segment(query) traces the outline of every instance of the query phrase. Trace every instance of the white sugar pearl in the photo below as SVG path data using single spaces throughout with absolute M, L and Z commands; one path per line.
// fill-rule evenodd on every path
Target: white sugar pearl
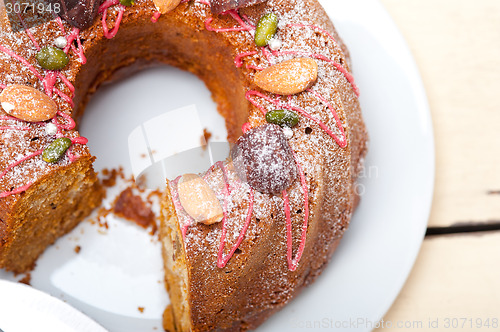
M 293 131 L 290 127 L 286 127 L 286 126 L 282 128 L 284 135 L 287 139 L 289 139 L 293 137 Z
M 61 36 L 59 37 L 57 37 L 54 41 L 54 45 L 59 48 L 62 49 L 66 47 L 67 45 L 67 39 L 65 37 Z
M 50 136 L 56 135 L 58 130 L 58 129 L 56 125 L 52 123 L 47 123 L 45 127 L 45 133 Z
M 275 51 L 279 50 L 282 46 L 282 44 L 281 40 L 273 38 L 268 43 L 270 49 L 273 51 Z

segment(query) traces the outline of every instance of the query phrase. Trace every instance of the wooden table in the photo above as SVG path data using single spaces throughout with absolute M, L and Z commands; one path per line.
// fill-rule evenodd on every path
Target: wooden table
M 394 330 L 407 330 L 436 331 L 500 331 L 500 0 L 381 0 L 405 38 L 416 60 L 427 92 L 433 120 L 436 151 L 436 178 L 433 204 L 426 237 L 415 265 L 403 289 L 384 319 L 391 322 Z M 400 328 L 395 328 L 398 321 Z M 387 331 L 381 328 L 376 331 Z

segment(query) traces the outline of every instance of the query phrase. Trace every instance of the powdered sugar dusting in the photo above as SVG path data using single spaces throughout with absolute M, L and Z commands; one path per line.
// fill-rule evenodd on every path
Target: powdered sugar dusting
M 186 229 L 186 246 L 194 251 L 207 250 L 206 245 L 216 251 L 223 237 L 228 236 L 224 248 L 224 253 L 229 254 L 233 244 L 241 238 L 242 231 L 247 226 L 245 239 L 241 244 L 243 251 L 246 241 L 250 244 L 263 227 L 257 220 L 282 220 L 283 247 L 288 248 L 287 258 L 290 270 L 295 270 L 306 245 L 305 237 L 309 218 L 317 218 L 315 205 L 309 207 L 318 190 L 335 194 L 335 206 L 329 198 L 321 219 L 333 221 L 332 234 L 319 235 L 328 237 L 341 235 L 353 209 L 349 207 L 352 197 L 352 169 L 350 165 L 349 126 L 344 107 L 346 100 L 355 104 L 358 91 L 349 71 L 348 60 L 328 20 L 322 16 L 315 20 L 309 15 L 310 1 L 296 0 L 291 7 L 279 0 L 269 0 L 258 13 L 242 10 L 226 15 L 234 19 L 216 22 L 209 12 L 196 11 L 208 30 L 227 35 L 228 39 L 242 45 L 251 45 L 254 32 L 253 27 L 261 16 L 273 11 L 279 16 L 279 28 L 275 37 L 282 41 L 279 50 L 271 50 L 266 47 L 241 49 L 235 57 L 235 66 L 241 68 L 250 81 L 254 79 L 254 74 L 270 66 L 301 57 L 316 59 L 318 67 L 317 83 L 302 93 L 286 97 L 257 90 L 249 90 L 245 96 L 254 107 L 249 117 L 250 126 L 255 127 L 263 123 L 263 116 L 270 110 L 283 108 L 295 111 L 301 115 L 300 124 L 294 128 L 289 142 L 295 155 L 295 161 L 302 172 L 300 177 L 294 177 L 295 183 L 283 193 L 269 196 L 256 191 L 254 196 L 253 213 L 253 223 L 247 224 L 251 189 L 256 184 L 242 182 L 237 170 L 231 169 L 227 178 L 230 187 L 238 187 L 224 196 L 224 183 L 220 168 L 211 168 L 204 176 L 217 194 L 226 214 L 226 235 L 221 225 L 215 225 L 208 229 L 199 229 L 179 211 L 181 225 Z M 277 170 L 277 165 L 260 161 L 250 167 L 258 174 L 262 169 L 273 174 L 278 183 L 284 173 Z M 262 149 L 258 155 L 265 156 L 271 149 Z M 292 71 L 291 77 L 301 76 L 300 70 Z M 224 163 L 225 167 L 232 168 L 232 163 Z M 293 211 L 298 212 L 298 219 Z

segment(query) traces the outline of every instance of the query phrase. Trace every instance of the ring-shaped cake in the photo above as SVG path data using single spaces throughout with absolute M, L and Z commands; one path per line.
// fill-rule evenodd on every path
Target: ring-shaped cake
M 254 329 L 318 276 L 335 250 L 348 224 L 358 199 L 355 184 L 367 147 L 367 134 L 359 106 L 358 91 L 351 73 L 349 54 L 325 12 L 316 0 L 206 1 L 139 0 L 133 4 L 129 1 L 106 0 L 83 13 L 91 18 L 66 15 L 18 32 L 12 31 L 5 10 L 2 14 L 0 41 L 0 103 L 0 267 L 19 273 L 29 271 L 45 248 L 73 228 L 100 203 L 103 193 L 92 165 L 94 158 L 75 127 L 90 96 L 104 82 L 115 80 L 148 66 L 164 63 L 192 72 L 205 82 L 226 121 L 229 141 L 236 143 L 229 158 L 214 165 L 202 175 L 188 174 L 168 182 L 162 201 L 160 235 L 162 241 L 167 287 L 173 304 L 165 311 L 165 322 L 171 328 L 186 331 Z M 118 120 L 109 126 L 120 126 Z

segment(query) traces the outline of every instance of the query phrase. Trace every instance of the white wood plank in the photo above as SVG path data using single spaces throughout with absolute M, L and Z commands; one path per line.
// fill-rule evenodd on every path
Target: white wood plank
M 406 39 L 414 55 L 425 85 L 431 108 L 435 131 L 437 172 L 436 176 L 435 195 L 429 226 L 447 226 L 458 222 L 481 221 L 500 221 L 500 194 L 491 195 L 487 192 L 500 190 L 500 126 L 500 1 L 494 0 L 471 1 L 465 0 L 382 0 Z
M 445 236 L 426 238 L 414 268 L 406 284 L 390 310 L 383 319 L 394 327 L 398 324 L 409 324 L 406 328 L 412 324 L 415 329 L 418 324 L 422 324 L 421 331 L 470 331 L 474 330 L 495 331 L 500 330 L 500 232 L 488 232 L 475 234 Z M 489 317 L 491 325 L 494 318 L 498 324 L 496 328 L 479 328 L 480 323 L 485 323 Z M 459 324 L 456 328 L 446 328 L 446 323 Z M 437 330 L 430 326 L 430 322 L 437 325 Z M 379 327 L 378 332 L 387 330 Z M 395 330 L 406 330 L 402 328 Z

